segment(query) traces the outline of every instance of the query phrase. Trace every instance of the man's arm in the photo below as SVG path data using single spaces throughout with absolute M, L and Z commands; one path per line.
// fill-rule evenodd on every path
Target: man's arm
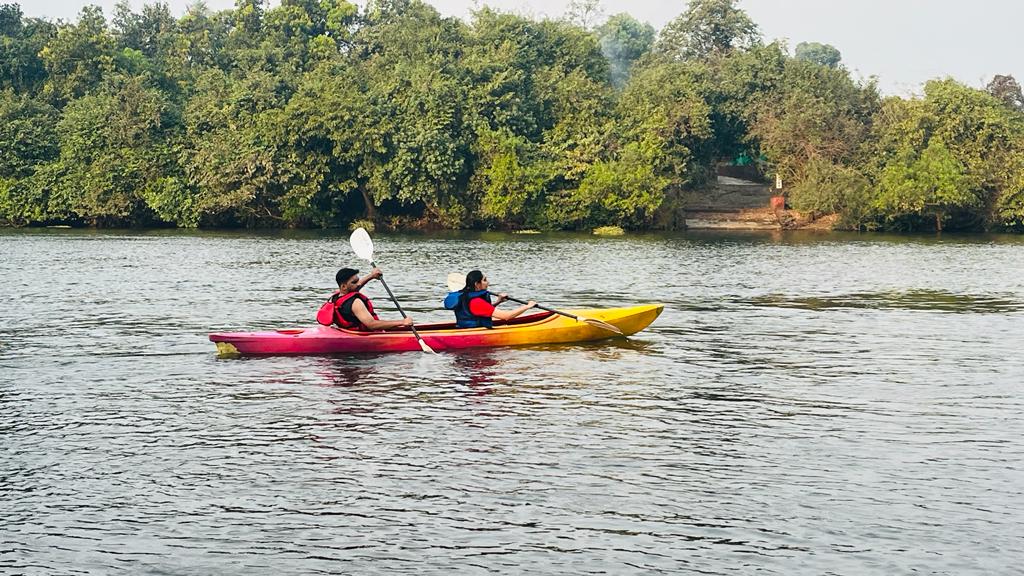
M 375 268 L 371 271 L 359 281 L 358 285 L 358 289 L 360 289 L 364 286 L 370 281 L 374 279 L 382 277 L 382 272 L 379 268 Z
M 374 319 L 367 309 L 362 300 L 354 299 L 352 306 L 352 312 L 363 326 L 371 330 L 382 330 L 402 326 L 409 326 L 413 324 L 412 319 L 408 317 L 402 320 L 388 321 Z

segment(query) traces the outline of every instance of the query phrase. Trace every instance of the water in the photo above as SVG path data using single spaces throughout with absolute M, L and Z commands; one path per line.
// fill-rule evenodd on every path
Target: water
M 472 574 L 505 573 L 590 574 L 1021 574 L 1024 540 L 1024 239 L 1013 237 L 911 237 L 784 234 L 695 234 L 600 239 L 575 235 L 462 234 L 376 237 L 378 259 L 392 288 L 418 321 L 448 319 L 439 304 L 448 272 L 480 267 L 498 289 L 559 308 L 663 302 L 666 311 L 650 328 L 626 341 L 430 354 L 218 360 L 207 332 L 309 325 L 339 266 L 356 264 L 343 235 L 29 230 L 0 233 L 0 574 Z M 379 285 L 367 289 L 386 318 L 397 318 Z

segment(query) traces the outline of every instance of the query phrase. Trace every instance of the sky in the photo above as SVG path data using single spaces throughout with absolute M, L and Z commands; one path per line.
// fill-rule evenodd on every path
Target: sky
M 1024 36 L 1019 29 L 1024 19 L 1024 1 L 1014 0 L 740 0 L 739 4 L 759 26 L 765 40 L 785 39 L 791 50 L 800 42 L 809 41 L 831 44 L 841 51 L 844 64 L 857 77 L 877 76 L 883 93 L 905 96 L 920 93 L 923 83 L 928 79 L 950 76 L 971 86 L 982 88 L 997 74 L 1009 74 L 1024 83 Z M 470 11 L 483 4 L 502 10 L 539 18 L 562 16 L 570 0 L 426 0 L 443 14 L 468 19 Z M 659 29 L 685 9 L 685 0 L 601 0 L 605 15 L 625 12 Z M 109 17 L 116 0 L 0 0 L 19 3 L 27 16 L 72 20 L 85 4 L 97 4 Z M 194 0 L 165 0 L 177 16 Z M 233 7 L 233 0 L 204 0 L 214 10 Z M 145 0 L 129 0 L 129 4 L 138 10 Z

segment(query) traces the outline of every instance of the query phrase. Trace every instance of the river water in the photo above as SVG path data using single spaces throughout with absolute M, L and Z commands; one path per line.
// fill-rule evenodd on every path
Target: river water
M 777 574 L 1022 574 L 1024 542 L 1024 239 L 1017 237 L 908 237 L 834 234 L 704 233 L 597 238 L 580 235 L 375 235 L 378 261 L 391 287 L 418 321 L 448 319 L 440 305 L 447 273 L 481 267 L 496 289 L 558 307 L 597 307 L 661 301 L 666 310 L 650 328 L 624 341 L 451 353 L 218 359 L 207 332 L 310 325 L 340 266 L 357 264 L 343 234 L 0 230 L 0 573 L 9 574 Z M 398 317 L 379 284 L 366 289 L 386 319 Z

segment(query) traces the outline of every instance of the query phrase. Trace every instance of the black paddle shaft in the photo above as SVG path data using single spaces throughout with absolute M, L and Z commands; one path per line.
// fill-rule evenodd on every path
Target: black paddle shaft
M 562 311 L 535 304 L 537 308 L 556 314 L 571 318 L 579 322 L 584 322 L 591 325 L 620 334 L 624 333 L 617 327 L 604 321 L 594 319 L 584 318 Z M 527 302 L 514 298 L 506 296 L 508 300 L 522 304 L 527 304 Z
M 400 314 L 403 318 L 407 318 L 406 314 L 399 303 L 389 287 L 382 277 L 378 278 L 378 279 L 384 287 L 388 294 L 391 300 L 396 306 Z M 417 339 L 422 340 L 422 338 L 417 331 L 414 325 L 410 325 L 411 330 Z M 375 263 L 371 261 L 371 267 L 376 268 Z
M 580 319 L 576 316 L 568 313 L 553 309 L 537 304 L 536 303 L 535 307 L 543 310 L 564 316 L 574 319 L 578 321 Z M 518 303 L 523 304 L 527 304 L 528 302 L 511 297 L 506 297 L 506 299 Z

